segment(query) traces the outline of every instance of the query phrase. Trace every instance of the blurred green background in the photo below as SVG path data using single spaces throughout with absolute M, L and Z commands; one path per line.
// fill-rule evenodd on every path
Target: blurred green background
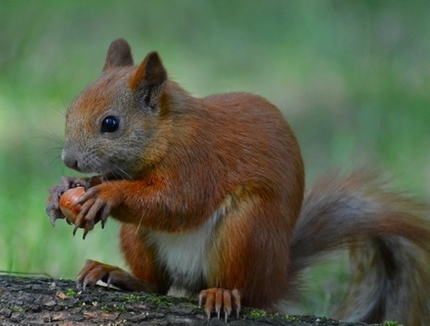
M 104 231 L 98 227 L 83 241 L 80 236 L 72 237 L 72 228 L 60 220 L 54 229 L 43 211 L 48 188 L 59 181 L 61 176 L 75 174 L 62 165 L 60 155 L 62 145 L 65 110 L 70 102 L 102 69 L 107 48 L 113 39 L 124 36 L 130 43 L 137 63 L 152 49 L 159 52 L 171 77 L 196 96 L 229 91 L 248 91 L 264 96 L 280 108 L 297 134 L 306 164 L 308 182 L 330 167 L 338 167 L 345 171 L 366 164 L 383 169 L 393 176 L 398 187 L 410 190 L 425 198 L 430 192 L 430 152 L 429 148 L 430 124 L 430 3 L 422 1 L 257 1 L 253 0 L 181 1 L 23 1 L 1 0 L 0 5 L 0 270 L 7 271 L 46 273 L 56 278 L 74 278 L 87 257 L 124 267 L 117 245 L 118 224 L 110 219 Z M 307 308 L 309 312 L 326 314 L 338 291 L 342 290 L 344 275 L 330 273 L 328 281 L 325 266 L 314 273 L 320 281 L 319 288 L 311 288 Z M 342 269 L 338 263 L 330 268 Z

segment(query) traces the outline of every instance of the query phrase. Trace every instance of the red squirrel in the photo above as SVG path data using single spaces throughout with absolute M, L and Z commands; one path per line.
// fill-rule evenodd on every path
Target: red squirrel
M 246 93 L 231 93 L 195 98 L 169 78 L 157 52 L 150 52 L 138 66 L 134 66 L 130 46 L 124 39 L 117 39 L 110 45 L 101 76 L 83 90 L 67 109 L 64 147 L 61 158 L 67 167 L 94 177 L 64 177 L 60 183 L 50 189 L 46 210 L 52 221 L 64 217 L 59 208 L 58 199 L 68 189 L 83 185 L 86 191 L 78 201 L 81 208 L 73 232 L 82 227 L 84 238 L 99 221 L 103 228 L 109 215 L 121 223 L 121 248 L 131 272 L 89 259 L 77 278 L 77 286 L 84 289 L 93 286 L 100 280 L 125 290 L 132 290 L 163 294 L 198 295 L 208 317 L 214 311 L 227 317 L 232 312 L 238 315 L 242 305 L 283 312 L 296 297 L 301 272 L 332 251 L 349 248 L 353 276 L 346 300 L 336 313 L 337 318 L 377 323 L 389 318 L 410 325 L 424 325 L 430 323 L 430 275 L 428 270 L 430 258 L 430 225 L 427 219 L 429 208 L 426 204 L 387 189 L 377 174 L 364 170 L 358 170 L 343 178 L 335 173 L 328 173 L 305 191 L 303 162 L 296 137 L 278 109 L 262 97 Z

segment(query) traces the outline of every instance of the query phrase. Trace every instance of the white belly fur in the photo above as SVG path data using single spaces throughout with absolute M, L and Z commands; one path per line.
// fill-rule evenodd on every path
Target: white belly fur
M 157 247 L 157 255 L 158 259 L 166 268 L 172 278 L 173 284 L 168 294 L 179 296 L 190 296 L 190 288 L 193 288 L 196 283 L 207 278 L 208 267 L 206 251 L 209 240 L 214 232 L 217 221 L 225 214 L 225 209 L 221 208 L 216 211 L 204 224 L 197 229 L 190 231 L 178 233 L 156 232 L 151 232 L 149 240 Z

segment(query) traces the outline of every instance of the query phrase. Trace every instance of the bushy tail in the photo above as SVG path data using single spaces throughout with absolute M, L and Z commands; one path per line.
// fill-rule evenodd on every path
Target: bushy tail
M 395 192 L 390 191 L 375 173 L 361 170 L 341 179 L 336 173 L 326 175 L 312 186 L 306 193 L 300 217 L 296 225 L 291 245 L 291 269 L 292 277 L 297 276 L 304 269 L 327 254 L 340 249 L 349 248 L 352 280 L 343 303 L 335 317 L 345 320 L 359 320 L 370 323 L 376 323 L 385 320 L 394 320 L 409 326 L 418 325 L 430 325 L 430 235 L 429 206 Z

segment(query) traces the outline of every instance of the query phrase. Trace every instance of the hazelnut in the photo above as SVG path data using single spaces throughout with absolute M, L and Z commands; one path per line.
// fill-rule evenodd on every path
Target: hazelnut
M 76 217 L 80 211 L 81 205 L 75 205 L 79 199 L 85 192 L 85 187 L 77 187 L 68 190 L 62 194 L 59 200 L 59 206 L 61 211 L 69 222 L 75 223 Z

